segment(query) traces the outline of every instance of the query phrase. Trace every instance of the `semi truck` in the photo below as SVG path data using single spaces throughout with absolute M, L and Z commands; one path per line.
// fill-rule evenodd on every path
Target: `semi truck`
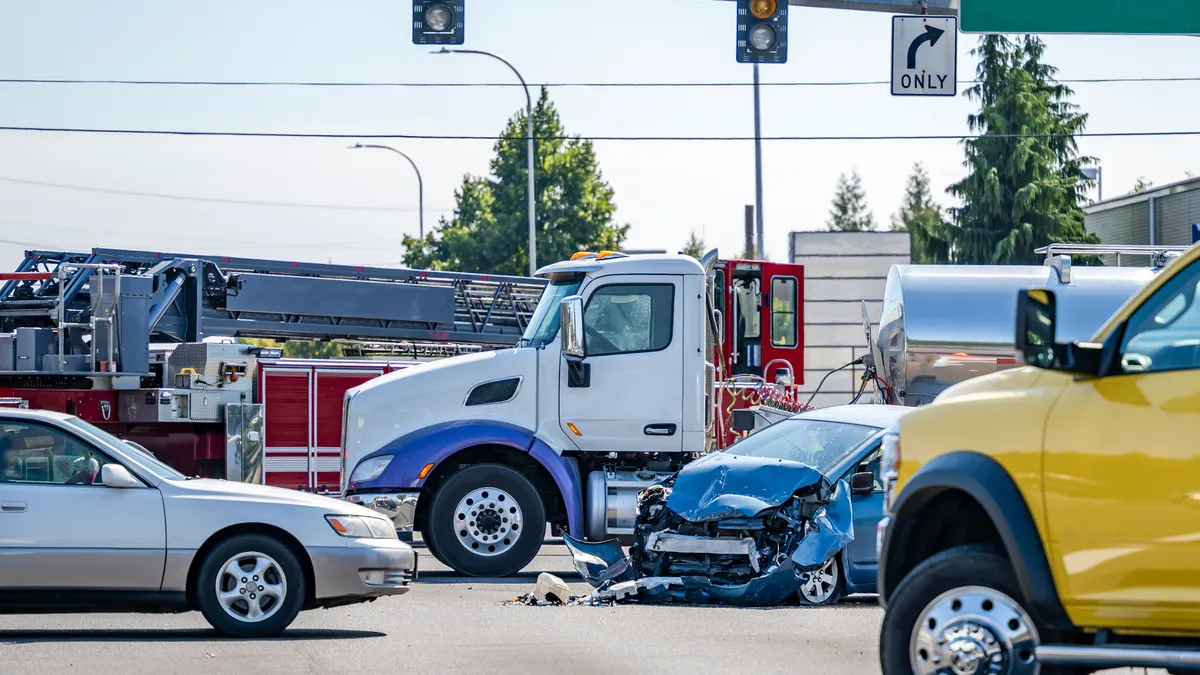
M 719 261 L 714 250 L 700 260 L 684 255 L 628 255 L 610 252 L 582 253 L 536 271 L 548 284 L 521 340 L 513 348 L 455 358 L 387 374 L 349 390 L 345 396 L 343 497 L 389 515 L 400 532 L 418 532 L 433 555 L 456 571 L 477 576 L 504 576 L 520 570 L 538 553 L 548 524 L 576 538 L 594 541 L 631 535 L 640 491 L 702 454 L 735 441 L 741 431 L 732 425 L 733 410 L 766 403 L 794 411 L 803 409 L 795 390 L 803 381 L 803 266 L 751 261 Z

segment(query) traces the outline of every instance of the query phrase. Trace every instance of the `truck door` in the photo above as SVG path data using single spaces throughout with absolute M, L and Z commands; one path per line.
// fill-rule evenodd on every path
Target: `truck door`
M 587 381 L 571 383 L 568 362 L 559 360 L 559 420 L 563 431 L 580 450 L 599 452 L 622 451 L 681 452 L 684 393 L 684 347 L 685 306 L 699 312 L 702 304 L 685 305 L 682 275 L 629 275 L 592 281 L 583 290 Z
M 264 477 L 267 485 L 296 489 L 308 489 L 312 487 L 310 461 L 313 445 L 311 417 L 312 405 L 312 372 L 310 368 L 297 367 L 293 368 L 273 367 L 263 369 L 262 382 L 264 413 Z
M 767 383 L 775 383 L 778 372 L 783 368 L 790 369 L 794 384 L 804 384 L 803 345 L 803 266 L 772 263 L 762 263 L 764 290 L 761 323 L 764 334 L 761 341 L 761 364 L 763 368 L 762 375 Z

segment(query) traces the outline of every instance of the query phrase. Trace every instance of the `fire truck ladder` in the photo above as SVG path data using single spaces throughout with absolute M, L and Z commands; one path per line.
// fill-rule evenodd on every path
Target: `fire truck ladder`
M 115 342 L 122 356 L 117 361 L 129 361 L 128 348 L 153 342 L 196 342 L 212 337 L 364 341 L 368 345 L 451 343 L 473 348 L 502 347 L 516 344 L 528 324 L 546 281 L 524 277 L 338 265 L 97 248 L 88 253 L 29 251 L 16 272 L 0 276 L 0 335 L 26 329 L 51 329 L 67 338 L 58 342 L 64 355 L 89 355 L 93 369 Z M 59 358 L 61 370 L 78 372 Z

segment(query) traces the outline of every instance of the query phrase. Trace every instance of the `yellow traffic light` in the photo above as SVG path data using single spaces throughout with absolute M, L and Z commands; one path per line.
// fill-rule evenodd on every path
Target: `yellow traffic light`
M 764 20 L 771 18 L 775 14 L 777 7 L 776 0 L 752 0 L 750 5 L 751 13 L 759 19 Z

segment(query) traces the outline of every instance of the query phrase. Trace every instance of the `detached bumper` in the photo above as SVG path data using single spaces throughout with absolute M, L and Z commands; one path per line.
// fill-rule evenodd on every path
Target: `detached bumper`
M 362 539 L 344 548 L 321 547 L 308 549 L 314 572 L 316 606 L 329 607 L 368 601 L 381 597 L 407 593 L 418 574 L 418 553 L 404 541 L 392 540 Z
M 367 507 L 386 517 L 392 521 L 396 530 L 402 539 L 411 540 L 419 492 L 396 492 L 392 493 L 367 493 L 350 495 L 344 498 L 349 502 Z

